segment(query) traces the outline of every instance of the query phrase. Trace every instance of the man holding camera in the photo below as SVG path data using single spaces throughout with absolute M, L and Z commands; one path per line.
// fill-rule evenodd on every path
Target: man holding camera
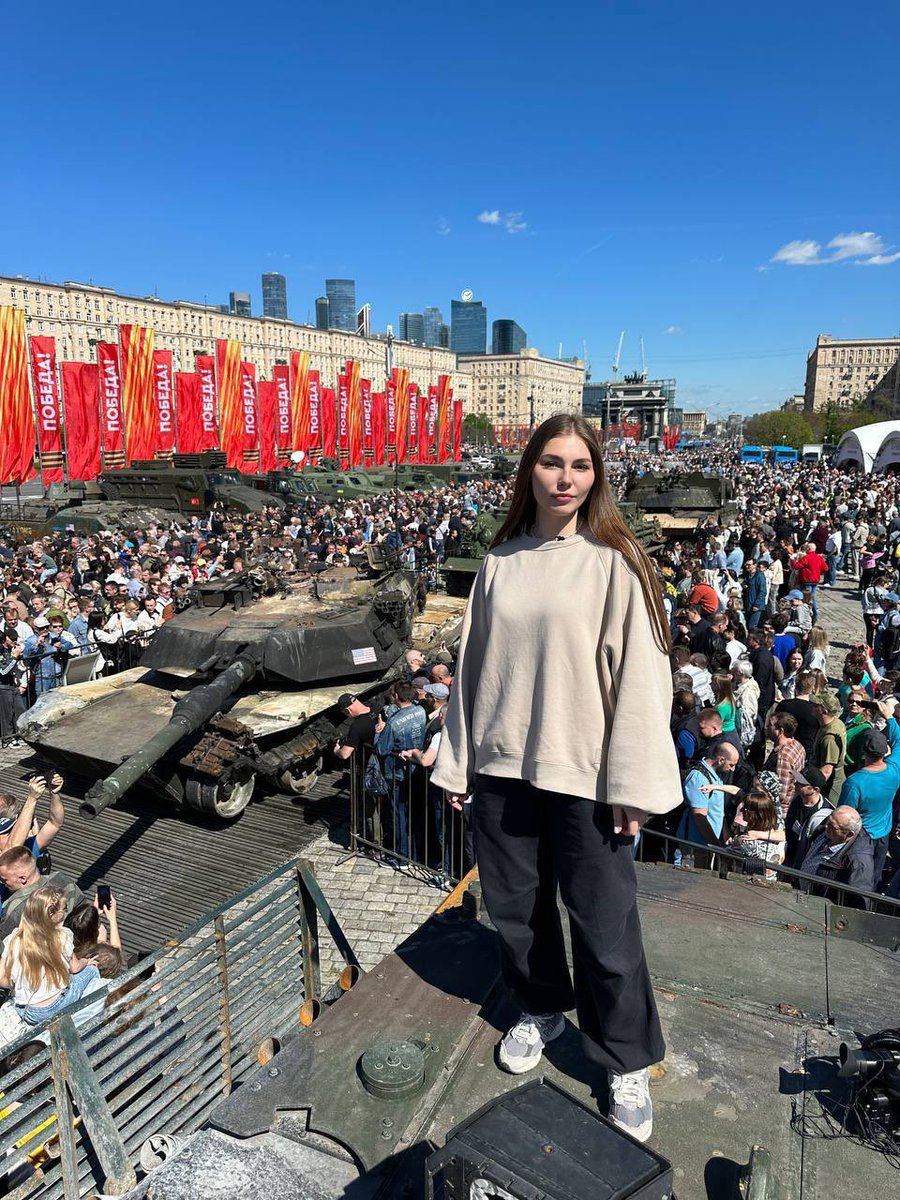
M 23 658 L 31 671 L 35 696 L 61 686 L 63 673 L 70 653 L 77 652 L 77 643 L 64 632 L 62 616 L 55 616 L 50 619 L 40 614 L 31 622 L 35 633 L 25 642 Z

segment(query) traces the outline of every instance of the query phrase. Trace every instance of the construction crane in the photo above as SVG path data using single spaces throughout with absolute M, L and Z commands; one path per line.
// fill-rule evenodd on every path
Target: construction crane
M 624 341 L 625 331 L 623 330 L 620 334 L 616 354 L 613 362 L 612 369 L 613 380 L 615 381 L 618 374 L 620 359 Z

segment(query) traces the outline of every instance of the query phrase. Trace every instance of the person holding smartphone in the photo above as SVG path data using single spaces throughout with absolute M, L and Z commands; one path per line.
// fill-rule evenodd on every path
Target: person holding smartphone
M 14 846 L 24 846 L 29 849 L 35 859 L 40 860 L 62 827 L 65 817 L 65 809 L 61 795 L 65 780 L 58 772 L 52 771 L 41 775 L 35 775 L 29 781 L 25 799 L 17 815 L 7 814 L 0 817 L 0 853 Z M 42 824 L 36 820 L 37 804 L 46 792 L 49 798 L 49 810 L 47 819 Z

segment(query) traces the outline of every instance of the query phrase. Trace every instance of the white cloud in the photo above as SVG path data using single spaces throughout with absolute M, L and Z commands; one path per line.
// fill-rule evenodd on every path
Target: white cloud
M 885 245 L 881 236 L 870 231 L 841 233 L 835 236 L 825 246 L 814 240 L 794 240 L 780 247 L 769 261 L 789 265 L 822 265 L 840 262 L 849 262 L 860 265 L 886 265 L 900 260 L 900 251 L 892 252 L 893 248 Z
M 483 210 L 476 218 L 480 223 L 493 226 L 503 226 L 508 233 L 513 234 L 524 232 L 528 227 L 521 212 L 511 212 L 503 213 L 499 210 Z
M 675 325 L 670 325 L 663 330 L 664 336 L 679 336 L 683 334 L 683 330 L 682 327 Z
M 437 224 L 437 233 L 442 236 L 446 236 L 450 234 L 451 230 L 449 223 L 445 217 L 439 217 Z

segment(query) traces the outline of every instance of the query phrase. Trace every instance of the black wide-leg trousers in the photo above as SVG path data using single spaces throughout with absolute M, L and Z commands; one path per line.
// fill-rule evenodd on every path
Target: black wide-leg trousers
M 632 1072 L 662 1060 L 666 1051 L 642 944 L 631 839 L 614 833 L 610 805 L 542 790 L 522 780 L 478 775 L 472 807 L 476 856 L 485 904 L 500 938 L 503 979 L 526 1013 L 544 1014 L 575 1009 L 589 1056 L 616 1073 Z M 556 888 L 570 917 L 574 986 L 569 973 Z

